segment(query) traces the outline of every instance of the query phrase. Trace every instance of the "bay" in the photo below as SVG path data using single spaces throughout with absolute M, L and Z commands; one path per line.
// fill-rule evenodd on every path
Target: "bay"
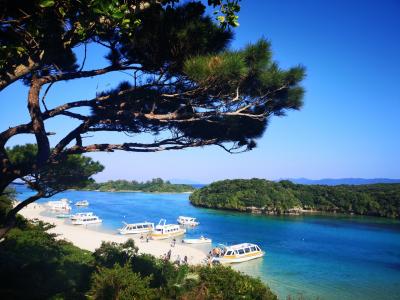
M 400 299 L 400 221 L 371 217 L 320 215 L 292 216 L 261 216 L 193 207 L 190 203 L 188 194 L 163 194 L 81 191 L 67 191 L 52 198 L 54 200 L 66 197 L 74 202 L 85 199 L 90 202 L 89 208 L 78 208 L 73 205 L 73 212 L 92 211 L 103 219 L 103 224 L 95 229 L 114 232 L 125 222 L 151 221 L 157 223 L 160 218 L 165 218 L 170 223 L 175 223 L 179 215 L 193 216 L 199 219 L 201 225 L 187 232 L 186 237 L 196 237 L 203 235 L 212 238 L 214 243 L 233 244 L 247 242 L 259 244 L 267 253 L 264 258 L 236 265 L 233 267 L 252 276 L 261 277 L 281 299 L 286 299 L 289 294 L 292 298 L 313 299 Z M 18 186 L 18 199 L 24 199 L 32 193 L 25 188 Z M 39 200 L 44 203 L 50 199 Z

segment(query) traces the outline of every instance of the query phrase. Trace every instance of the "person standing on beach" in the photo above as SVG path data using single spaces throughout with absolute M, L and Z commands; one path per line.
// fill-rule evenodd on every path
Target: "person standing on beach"
M 171 257 L 172 252 L 171 249 L 170 249 L 167 254 L 167 260 L 169 261 Z

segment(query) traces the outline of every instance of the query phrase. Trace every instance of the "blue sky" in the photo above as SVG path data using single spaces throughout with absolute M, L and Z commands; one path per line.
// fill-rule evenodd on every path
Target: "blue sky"
M 203 183 L 226 178 L 248 178 L 257 177 L 271 179 L 300 177 L 315 178 L 363 177 L 367 178 L 382 177 L 400 178 L 400 121 L 400 57 L 400 20 L 398 16 L 400 5 L 399 1 L 255 1 L 243 0 L 240 15 L 240 24 L 231 47 L 237 49 L 264 36 L 271 41 L 275 60 L 284 68 L 301 63 L 307 68 L 305 104 L 301 111 L 290 112 L 286 117 L 272 119 L 269 128 L 254 151 L 238 155 L 231 155 L 215 147 L 149 154 L 120 152 L 90 154 L 94 158 L 100 160 L 107 168 L 95 178 L 101 181 L 118 178 L 144 180 L 155 177 L 170 179 L 185 179 Z M 97 91 L 111 87 L 121 79 L 130 79 L 126 75 L 118 73 L 94 78 L 57 84 L 48 95 L 48 106 L 55 106 L 64 102 L 93 97 Z M 22 84 L 16 83 L 0 93 L 1 108 L 0 131 L 30 119 L 25 105 L 27 90 Z M 89 47 L 89 58 L 86 65 L 87 69 L 99 67 L 105 64 L 101 50 L 95 47 Z M 64 117 L 46 123 L 47 128 L 61 133 L 77 125 Z M 120 142 L 130 140 L 126 135 L 107 133 L 92 137 L 90 142 Z M 9 146 L 34 141 L 31 136 L 26 135 L 11 139 Z M 53 142 L 62 137 L 60 134 L 51 138 Z

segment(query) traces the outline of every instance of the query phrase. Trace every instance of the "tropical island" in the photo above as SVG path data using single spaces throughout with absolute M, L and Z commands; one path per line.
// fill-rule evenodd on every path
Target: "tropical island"
M 145 182 L 132 181 L 124 180 L 110 180 L 106 182 L 99 183 L 94 181 L 89 183 L 84 187 L 80 190 L 90 190 L 106 192 L 126 192 L 133 191 L 138 192 L 161 193 L 187 193 L 192 192 L 196 189 L 193 186 L 185 184 L 173 184 L 169 181 L 165 181 L 160 178 L 155 178 Z
M 333 186 L 295 184 L 287 180 L 276 182 L 260 179 L 254 179 L 246 180 L 238 179 L 236 180 L 227 180 L 215 182 L 194 192 L 190 197 L 191 203 L 196 206 L 211 208 L 231 210 L 263 214 L 295 214 L 311 212 L 323 212 L 346 213 L 394 218 L 400 218 L 400 184 L 343 185 Z

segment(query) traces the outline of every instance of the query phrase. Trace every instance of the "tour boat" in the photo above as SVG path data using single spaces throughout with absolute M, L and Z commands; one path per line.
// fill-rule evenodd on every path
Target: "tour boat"
M 97 216 L 92 213 L 83 213 L 79 214 L 75 214 L 75 215 L 71 217 L 71 223 L 74 225 L 80 225 L 95 224 L 102 223 L 102 220 Z
M 201 238 L 195 239 L 183 239 L 183 242 L 189 244 L 202 244 L 211 243 L 212 241 L 212 240 L 203 236 L 199 237 Z
M 152 239 L 166 239 L 172 237 L 179 236 L 185 234 L 186 230 L 178 225 L 174 224 L 166 224 L 166 220 L 165 219 L 161 219 L 158 224 L 152 232 L 151 235 Z
M 60 214 L 56 215 L 56 218 L 69 218 L 73 215 L 69 214 Z
M 80 212 L 82 213 L 77 213 L 73 215 L 70 217 L 71 221 L 85 217 L 89 217 L 93 216 L 93 212 Z
M 239 263 L 247 261 L 258 258 L 263 257 L 265 254 L 258 245 L 249 243 L 244 243 L 231 246 L 225 246 L 223 249 L 219 248 L 214 248 L 212 251 L 213 256 L 212 261 L 214 262 L 218 262 L 222 264 Z
M 183 216 L 179 216 L 177 220 L 178 224 L 183 225 L 191 226 L 195 226 L 199 225 L 199 222 L 196 221 L 196 218 Z
M 119 233 L 124 235 L 127 234 L 131 234 L 148 233 L 152 232 L 154 228 L 154 223 L 147 222 L 137 223 L 128 224 L 124 222 L 123 221 L 124 225 L 122 228 L 118 229 Z
M 83 201 L 79 201 L 75 203 L 75 206 L 89 206 L 89 202 L 86 200 L 81 200 Z
M 70 205 L 69 207 L 69 203 L 68 199 L 64 198 L 57 201 L 48 201 L 47 204 L 50 209 L 54 211 L 70 211 L 71 209 Z

